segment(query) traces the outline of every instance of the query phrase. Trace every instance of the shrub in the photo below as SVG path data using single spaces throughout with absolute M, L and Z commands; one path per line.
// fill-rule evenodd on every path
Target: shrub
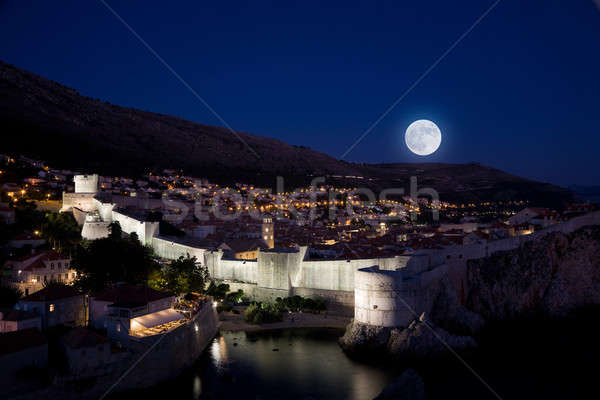
M 248 306 L 244 312 L 244 320 L 249 323 L 256 324 L 278 322 L 282 320 L 282 311 L 277 305 L 264 303 L 253 303 Z
M 296 295 L 291 297 L 283 298 L 276 298 L 276 305 L 280 307 L 281 311 L 290 311 L 295 312 L 299 311 L 318 312 L 326 309 L 326 302 L 322 299 L 317 299 L 305 298 Z
M 239 289 L 238 291 L 228 293 L 225 298 L 225 301 L 233 303 L 239 303 L 241 302 L 244 295 L 244 294 L 243 290 Z

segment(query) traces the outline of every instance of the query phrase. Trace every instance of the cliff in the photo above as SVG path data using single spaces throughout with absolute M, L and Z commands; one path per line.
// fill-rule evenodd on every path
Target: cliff
M 516 250 L 495 253 L 488 258 L 467 261 L 467 276 L 468 294 L 466 304 L 467 308 L 481 315 L 487 320 L 504 320 L 517 318 L 532 314 L 540 314 L 551 317 L 561 317 L 576 309 L 584 306 L 600 304 L 600 226 L 584 227 L 570 234 L 558 232 L 550 233 L 541 240 L 528 242 Z
M 586 226 L 569 233 L 554 231 L 534 240 L 524 242 L 517 249 L 497 252 L 488 257 L 468 260 L 466 266 L 466 299 L 462 305 L 446 276 L 438 281 L 436 298 L 430 313 L 419 315 L 408 327 L 376 327 L 353 322 L 347 329 L 340 341 L 342 348 L 350 354 L 359 357 L 385 356 L 393 358 L 426 358 L 449 354 L 448 345 L 453 351 L 466 352 L 476 348 L 479 333 L 492 321 L 495 327 L 524 318 L 564 318 L 583 307 L 600 305 L 600 237 L 600 226 Z

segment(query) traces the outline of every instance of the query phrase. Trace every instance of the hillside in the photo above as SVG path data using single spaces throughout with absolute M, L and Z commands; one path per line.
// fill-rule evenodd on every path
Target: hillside
M 170 116 L 115 105 L 81 95 L 77 91 L 0 61 L 0 120 L 3 128 L 3 152 L 18 153 L 45 160 L 54 166 L 107 174 L 136 175 L 152 169 L 172 168 L 182 169 L 188 174 L 226 183 L 237 181 L 273 186 L 277 175 L 285 176 L 289 185 L 306 184 L 315 176 L 359 176 L 363 179 L 335 178 L 336 182 L 345 185 L 368 186 L 378 190 L 390 187 L 408 187 L 410 176 L 418 176 L 420 187 L 433 187 L 441 194 L 443 200 L 530 199 L 538 203 L 561 203 L 570 199 L 572 195 L 567 190 L 517 177 L 492 168 L 476 164 L 359 164 L 342 161 L 302 146 L 293 146 L 278 140 L 241 132 L 236 132 L 257 153 L 258 158 L 228 129 L 205 125 Z

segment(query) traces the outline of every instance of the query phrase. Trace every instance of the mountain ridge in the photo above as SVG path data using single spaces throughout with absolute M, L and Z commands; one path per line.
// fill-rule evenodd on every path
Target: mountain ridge
M 167 115 L 119 106 L 81 95 L 75 90 L 40 76 L 0 61 L 0 120 L 8 133 L 5 150 L 43 159 L 55 166 L 116 175 L 139 175 L 151 169 L 171 168 L 184 170 L 188 174 L 222 182 L 243 182 L 274 186 L 276 176 L 284 176 L 289 185 L 306 184 L 316 176 L 327 176 L 329 181 L 342 185 L 365 186 L 377 190 L 399 186 L 408 189 L 411 176 L 418 176 L 419 187 L 432 187 L 450 200 L 468 201 L 500 199 L 504 200 L 525 199 L 542 203 L 565 203 L 572 199 L 571 193 L 565 189 L 515 176 L 496 169 L 478 164 L 416 163 L 364 164 L 339 160 L 304 146 L 291 145 L 279 140 L 236 131 L 236 135 L 225 128 L 206 125 Z M 255 156 L 235 135 L 240 136 L 260 157 Z

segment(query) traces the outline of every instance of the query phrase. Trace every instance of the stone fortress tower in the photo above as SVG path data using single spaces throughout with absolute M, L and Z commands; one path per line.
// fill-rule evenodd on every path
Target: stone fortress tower
M 73 212 L 78 224 L 82 225 L 85 218 L 85 213 L 94 212 L 96 208 L 94 201 L 94 197 L 98 191 L 98 184 L 99 178 L 97 174 L 92 175 L 75 175 L 73 179 L 75 184 L 75 189 L 73 193 L 63 192 L 63 205 L 60 212 Z
M 262 223 L 261 236 L 264 241 L 268 246 L 269 250 L 270 249 L 274 248 L 274 225 L 272 217 L 268 216 L 263 218 Z
M 75 175 L 74 178 L 75 189 L 75 193 L 97 193 L 98 189 L 98 177 L 97 173 L 92 175 Z

